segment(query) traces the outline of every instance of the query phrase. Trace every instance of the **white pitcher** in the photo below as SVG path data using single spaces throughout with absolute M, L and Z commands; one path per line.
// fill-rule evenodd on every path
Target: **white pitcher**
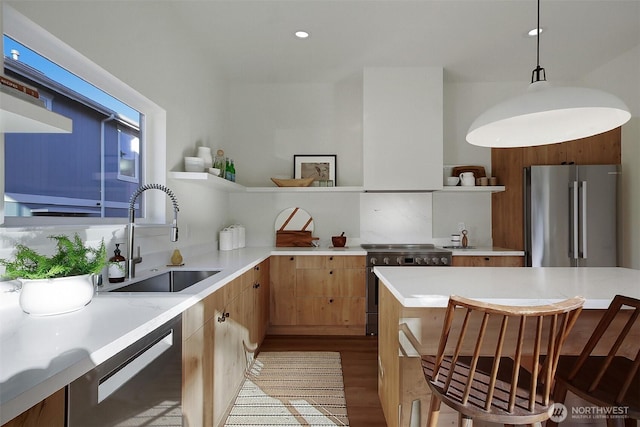
M 475 177 L 473 172 L 464 172 L 459 175 L 461 181 L 461 185 L 464 186 L 475 186 Z

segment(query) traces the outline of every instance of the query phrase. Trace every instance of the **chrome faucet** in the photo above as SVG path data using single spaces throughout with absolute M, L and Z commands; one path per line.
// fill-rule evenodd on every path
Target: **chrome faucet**
M 135 202 L 138 196 L 143 192 L 150 189 L 156 189 L 164 191 L 172 201 L 174 216 L 171 228 L 171 241 L 175 243 L 178 239 L 177 215 L 179 210 L 177 199 L 170 189 L 160 184 L 147 184 L 138 188 L 133 194 L 130 199 L 128 212 L 129 214 L 128 235 L 127 244 L 127 254 L 128 258 L 127 263 L 127 277 L 130 279 L 135 277 L 135 264 L 143 262 L 138 247 L 138 254 L 135 258 L 133 254 L 134 246 Z

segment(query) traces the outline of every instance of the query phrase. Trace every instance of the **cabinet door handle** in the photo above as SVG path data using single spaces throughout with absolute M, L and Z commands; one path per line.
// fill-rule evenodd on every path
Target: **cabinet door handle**
M 260 283 L 254 283 L 253 286 L 254 289 L 256 289 L 260 287 Z
M 333 256 L 330 256 L 329 259 L 331 261 L 333 261 Z
M 223 312 L 220 317 L 218 317 L 217 321 L 220 323 L 222 323 L 226 321 L 226 320 L 230 315 L 230 313 L 228 312 Z
M 486 261 L 490 261 L 490 257 L 485 257 L 484 260 Z
M 294 257 L 290 257 L 290 261 L 294 261 Z
M 333 303 L 334 300 L 333 299 L 329 299 L 329 303 Z
M 329 274 L 332 275 L 333 273 L 332 269 L 330 272 L 329 270 Z

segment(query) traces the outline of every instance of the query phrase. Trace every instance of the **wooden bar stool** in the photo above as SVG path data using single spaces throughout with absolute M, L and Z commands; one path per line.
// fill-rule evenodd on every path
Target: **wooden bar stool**
M 433 427 L 437 424 L 441 402 L 459 412 L 459 426 L 471 426 L 473 419 L 509 425 L 524 424 L 539 424 L 549 418 L 551 388 L 561 347 L 579 315 L 585 300 L 580 296 L 552 304 L 539 306 L 507 306 L 480 302 L 457 296 L 450 296 L 437 354 L 422 356 L 423 373 L 432 392 L 431 403 L 427 425 Z M 522 366 L 528 362 L 526 369 Z
M 628 338 L 629 332 L 640 326 L 637 322 L 640 312 L 640 300 L 624 296 L 616 295 L 579 356 L 561 356 L 556 373 L 556 383 L 553 396 L 556 402 L 564 403 L 568 390 L 584 400 L 603 409 L 602 414 L 609 414 L 606 419 L 608 426 L 621 425 L 633 426 L 640 417 L 640 342 Z M 604 336 L 616 338 L 613 344 L 604 344 L 608 350 L 607 356 L 595 356 L 594 352 Z M 572 411 L 568 410 L 567 416 L 571 416 Z M 547 425 L 558 425 L 550 421 Z

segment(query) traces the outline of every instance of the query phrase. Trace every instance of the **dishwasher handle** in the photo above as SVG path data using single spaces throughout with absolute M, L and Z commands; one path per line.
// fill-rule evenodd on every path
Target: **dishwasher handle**
M 170 329 L 167 333 L 154 342 L 130 359 L 101 378 L 98 387 L 98 403 L 100 403 L 125 384 L 161 355 L 173 346 L 174 330 Z

